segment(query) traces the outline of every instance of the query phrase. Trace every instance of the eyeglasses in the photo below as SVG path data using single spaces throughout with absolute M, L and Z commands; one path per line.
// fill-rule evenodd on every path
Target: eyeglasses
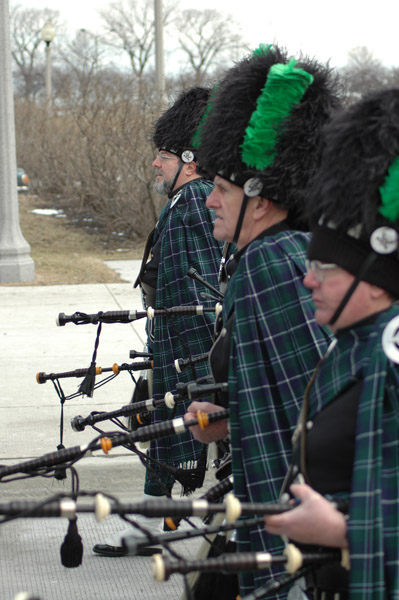
M 325 263 L 318 260 L 310 260 L 306 259 L 305 264 L 307 272 L 308 274 L 310 270 L 312 270 L 316 279 L 321 284 L 325 279 L 326 273 L 330 270 L 335 269 L 339 266 L 334 263 Z
M 156 156 L 159 160 L 164 161 L 170 160 L 178 158 L 176 155 L 169 155 L 161 153 L 158 153 Z

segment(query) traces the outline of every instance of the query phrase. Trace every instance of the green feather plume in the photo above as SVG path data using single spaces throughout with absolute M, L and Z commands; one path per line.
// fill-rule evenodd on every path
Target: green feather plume
M 261 44 L 253 51 L 252 55 L 255 56 L 260 56 L 268 54 L 271 49 L 273 48 L 273 44 Z
M 200 120 L 192 139 L 192 146 L 196 149 L 200 147 L 201 143 L 201 137 L 203 128 L 206 121 L 208 117 L 211 113 L 213 109 L 213 98 L 218 89 L 219 85 L 215 84 L 211 92 L 208 102 L 207 106 Z M 260 44 L 252 53 L 252 55 L 260 56 L 266 54 L 273 48 L 273 44 Z
M 246 129 L 243 142 L 241 146 L 242 152 L 242 160 L 247 166 L 262 170 L 269 166 L 273 163 L 276 153 L 273 151 L 281 134 L 280 125 L 284 119 L 290 115 L 293 109 L 302 99 L 307 89 L 313 83 L 313 76 L 302 69 L 296 67 L 296 62 L 293 58 L 288 64 L 276 64 L 271 67 L 264 87 L 257 100 L 257 106 L 250 119 Z
M 206 121 L 208 117 L 212 112 L 214 107 L 213 102 L 213 98 L 219 86 L 216 83 L 210 93 L 208 102 L 204 112 L 199 122 L 196 130 L 192 138 L 192 145 L 195 149 L 200 147 L 201 143 L 201 137 L 203 128 Z
M 393 222 L 397 220 L 399 216 L 399 157 L 397 157 L 390 166 L 383 185 L 379 189 L 382 202 L 382 206 L 378 209 L 381 214 L 390 221 Z

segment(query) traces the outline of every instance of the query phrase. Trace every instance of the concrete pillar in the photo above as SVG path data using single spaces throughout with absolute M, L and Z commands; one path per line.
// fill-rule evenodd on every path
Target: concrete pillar
M 34 279 L 34 263 L 30 255 L 30 247 L 24 238 L 20 229 L 17 186 L 16 163 L 15 125 L 11 65 L 11 57 L 9 19 L 9 5 L 8 0 L 0 0 L 0 7 L 0 283 L 30 281 Z

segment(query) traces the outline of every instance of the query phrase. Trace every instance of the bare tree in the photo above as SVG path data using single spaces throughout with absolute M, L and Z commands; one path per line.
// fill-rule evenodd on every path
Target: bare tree
M 19 5 L 15 5 L 10 12 L 10 31 L 12 55 L 16 68 L 15 75 L 16 85 L 20 94 L 27 98 L 33 98 L 44 86 L 44 71 L 43 67 L 44 59 L 44 48 L 42 53 L 43 44 L 41 37 L 41 30 L 46 22 L 50 21 L 55 28 L 59 23 L 59 11 L 46 8 L 42 9 L 38 9 L 32 8 L 24 9 Z
M 77 96 L 80 100 L 84 100 L 89 92 L 93 79 L 104 68 L 103 58 L 106 52 L 100 36 L 85 29 L 80 29 L 76 34 L 74 39 L 65 46 L 60 52 L 64 65 L 64 76 L 68 74 L 69 86 L 74 83 Z
M 357 47 L 351 50 L 348 55 L 348 62 L 346 66 L 339 71 L 347 91 L 349 102 L 355 101 L 361 96 L 371 91 L 384 87 L 388 84 L 388 70 L 373 54 L 367 47 Z
M 99 12 L 105 24 L 105 40 L 108 45 L 124 54 L 128 57 L 131 69 L 134 75 L 140 80 L 151 59 L 154 51 L 155 35 L 153 0 L 125 0 L 120 2 L 112 2 L 108 8 Z M 174 8 L 172 4 L 165 4 L 163 12 L 163 23 L 166 28 L 170 22 Z
M 205 78 L 212 70 L 226 65 L 228 61 L 236 60 L 246 48 L 241 37 L 239 25 L 231 18 L 226 19 L 225 15 L 213 9 L 200 10 L 188 9 L 182 11 L 175 25 L 178 32 L 178 39 L 180 47 L 180 51 L 184 54 L 186 66 L 192 71 L 193 83 L 199 85 L 204 83 Z
M 392 67 L 388 75 L 388 86 L 391 87 L 399 87 L 399 67 Z

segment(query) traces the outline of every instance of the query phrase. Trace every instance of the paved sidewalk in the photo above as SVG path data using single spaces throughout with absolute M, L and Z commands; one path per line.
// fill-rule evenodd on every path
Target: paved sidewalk
M 60 441 L 60 401 L 50 380 L 42 385 L 36 383 L 36 372 L 54 373 L 89 367 L 92 357 L 97 328 L 92 325 L 56 327 L 55 320 L 58 313 L 89 312 L 141 308 L 140 293 L 132 287 L 140 261 L 117 261 L 111 265 L 129 283 L 41 287 L 31 286 L 0 286 L 0 429 L 3 437 L 0 452 L 0 464 L 7 465 L 23 461 L 55 450 Z M 67 529 L 68 519 L 19 519 L 2 525 L 0 529 L 0 600 L 13 600 L 17 593 L 25 591 L 42 600 L 105 600 L 152 599 L 173 600 L 181 596 L 182 577 L 174 575 L 168 583 L 155 583 L 151 574 L 151 559 L 138 557 L 110 558 L 95 556 L 90 548 L 111 533 L 125 528 L 125 524 L 116 516 L 109 516 L 101 525 L 89 514 L 78 517 L 79 530 L 84 546 L 83 564 L 79 568 L 67 569 L 61 565 L 59 551 Z M 116 448 L 107 456 L 98 454 L 81 460 L 77 465 L 81 490 L 110 492 L 122 501 L 138 501 L 143 490 L 144 470 L 137 458 L 123 448 Z M 87 416 L 93 410 L 110 411 L 129 403 L 134 385 L 128 373 L 122 372 L 117 378 L 94 392 L 93 398 L 79 397 L 64 403 L 64 431 L 63 442 L 66 447 L 84 444 L 95 437 L 95 432 L 89 428 L 78 434 L 70 428 L 70 419 L 77 415 Z M 96 364 L 105 367 L 130 361 L 129 350 L 143 350 L 145 337 L 144 320 L 129 324 L 103 324 Z M 36 477 L 7 483 L 0 481 L 0 501 L 41 499 L 70 489 L 70 477 L 65 482 Z M 75 392 L 81 379 L 60 379 L 65 395 Z M 195 551 L 197 544 L 183 542 L 174 546 L 186 556 Z

